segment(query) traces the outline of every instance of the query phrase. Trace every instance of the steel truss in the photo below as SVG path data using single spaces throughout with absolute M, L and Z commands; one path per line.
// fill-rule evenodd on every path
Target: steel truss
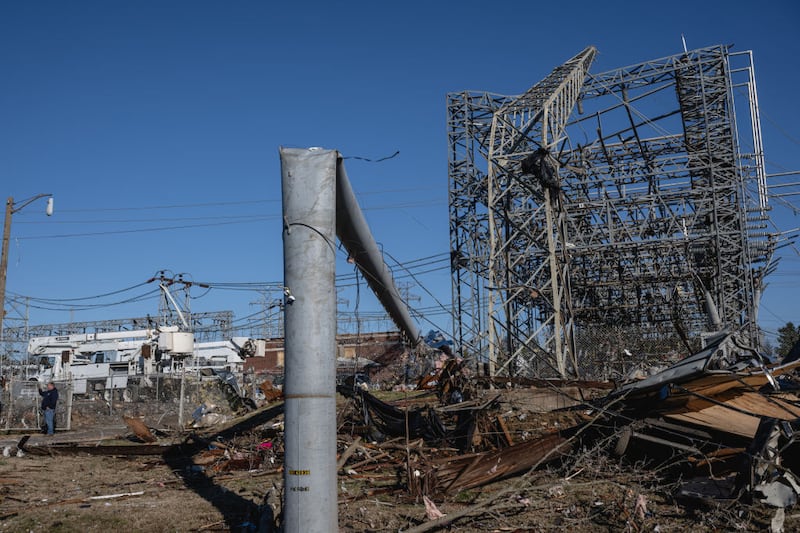
M 6 328 L 6 339 L 10 342 L 27 343 L 30 337 L 123 331 L 128 331 L 155 328 L 159 325 L 158 317 L 147 317 L 112 319 L 107 320 L 35 325 Z M 231 336 L 233 329 L 233 311 L 217 311 L 192 313 L 191 318 L 193 332 L 197 341 L 207 341 L 222 340 Z
M 485 362 L 489 373 L 599 377 L 697 347 L 703 334 L 724 327 L 740 330 L 755 345 L 760 341 L 757 319 L 758 302 L 777 238 L 767 232 L 768 208 L 752 57 L 749 52 L 733 54 L 724 46 L 713 46 L 600 74 L 588 72 L 596 51 L 588 47 L 519 97 L 469 92 L 448 94 L 449 188 L 453 301 L 456 313 L 455 336 L 464 354 Z

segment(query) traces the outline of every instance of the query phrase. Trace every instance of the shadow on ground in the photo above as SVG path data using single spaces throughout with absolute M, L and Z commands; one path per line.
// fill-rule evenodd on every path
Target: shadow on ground
M 194 452 L 198 451 L 198 447 L 191 445 L 187 445 L 174 448 L 164 455 L 164 460 L 182 479 L 186 487 L 190 489 L 216 507 L 222 515 L 226 525 L 231 531 L 257 531 L 260 519 L 260 510 L 258 504 L 237 494 L 214 482 L 213 478 L 202 471 L 193 463 L 191 457 Z
M 226 525 L 231 531 L 272 531 L 273 519 L 270 506 L 246 499 L 218 484 L 192 461 L 192 456 L 207 446 L 208 442 L 221 438 L 228 438 L 238 433 L 249 430 L 272 419 L 283 412 L 283 403 L 272 407 L 260 410 L 244 421 L 217 433 L 201 437 L 191 437 L 183 444 L 171 447 L 163 456 L 165 462 L 177 474 L 181 477 L 186 487 L 216 507 L 222 515 Z

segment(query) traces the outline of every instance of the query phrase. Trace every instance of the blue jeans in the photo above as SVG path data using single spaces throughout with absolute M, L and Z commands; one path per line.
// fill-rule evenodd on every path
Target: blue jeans
M 45 421 L 47 428 L 47 435 L 54 435 L 54 419 L 55 409 L 46 408 L 44 412 L 45 417 Z

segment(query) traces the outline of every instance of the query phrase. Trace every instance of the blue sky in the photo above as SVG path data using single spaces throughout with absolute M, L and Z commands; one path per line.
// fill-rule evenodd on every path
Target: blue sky
M 160 269 L 189 273 L 195 280 L 226 283 L 282 280 L 279 146 L 321 146 L 338 149 L 346 156 L 378 158 L 400 152 L 398 156 L 380 163 L 347 160 L 348 173 L 378 242 L 400 262 L 445 255 L 449 248 L 447 196 L 446 92 L 470 89 L 517 95 L 591 43 L 600 51 L 592 70 L 598 72 L 680 52 L 682 33 L 691 49 L 721 43 L 754 50 L 768 172 L 800 169 L 797 88 L 800 84 L 799 4 L 792 1 L 750 3 L 714 2 L 569 2 L 568 7 L 532 2 L 306 2 L 302 3 L 178 1 L 18 2 L 0 3 L 0 196 L 20 200 L 44 191 L 55 195 L 56 215 L 46 218 L 42 201 L 14 215 L 7 289 L 17 295 L 69 299 L 105 293 L 143 283 Z M 771 331 L 790 320 L 800 322 L 794 303 L 800 296 L 800 256 L 789 248 L 763 299 L 762 326 Z M 117 318 L 157 312 L 157 302 L 152 299 L 128 305 L 72 312 L 30 308 L 31 324 Z M 193 311 L 234 310 L 239 317 L 253 313 L 258 294 L 214 289 L 193 302 Z M 418 276 L 415 306 L 430 307 L 450 301 L 450 278 L 446 267 Z M 800 226 L 800 218 L 778 205 L 773 215 L 781 230 Z M 449 319 L 442 313 L 420 327 L 449 329 Z M 362 310 L 377 310 L 377 303 L 361 291 Z M 353 289 L 342 294 L 344 308 L 355 306 Z M 347 275 L 351 267 L 341 261 L 338 273 Z

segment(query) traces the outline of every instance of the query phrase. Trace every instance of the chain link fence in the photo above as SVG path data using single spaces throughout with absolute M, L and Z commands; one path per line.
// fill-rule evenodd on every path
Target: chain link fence
M 125 379 L 105 378 L 55 381 L 59 393 L 55 421 L 56 431 L 124 426 L 123 416 L 143 417 L 149 426 L 166 429 L 177 429 L 181 410 L 181 376 L 169 374 L 154 374 L 147 376 L 124 376 Z M 233 416 L 244 409 L 245 396 L 254 397 L 254 383 L 231 382 L 216 376 L 194 372 L 185 374 L 183 386 L 183 423 L 192 422 L 195 412 L 216 412 L 223 416 Z M 4 383 L 0 400 L 0 428 L 10 432 L 30 432 L 41 431 L 45 419 L 40 408 L 39 382 L 11 377 Z
M 578 373 L 582 379 L 607 380 L 615 381 L 638 375 L 646 375 L 670 365 L 700 348 L 699 340 L 690 340 L 687 345 L 678 334 L 673 331 L 659 331 L 638 326 L 603 326 L 576 330 L 575 341 L 578 364 Z
M 576 328 L 575 333 L 575 361 L 568 359 L 566 363 L 567 376 L 588 380 L 617 381 L 631 377 L 647 375 L 672 364 L 701 348 L 700 338 L 683 340 L 673 329 L 664 328 L 660 330 L 638 326 L 595 326 L 590 328 Z M 498 376 L 547 379 L 552 378 L 561 378 L 554 356 L 555 348 L 549 345 L 544 346 L 530 345 L 518 349 L 513 360 L 509 361 L 507 353 L 501 352 L 498 356 L 496 371 Z

